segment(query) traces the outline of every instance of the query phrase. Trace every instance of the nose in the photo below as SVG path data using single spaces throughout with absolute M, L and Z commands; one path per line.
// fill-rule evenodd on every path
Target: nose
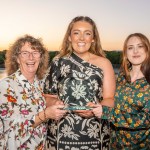
M 84 34 L 80 34 L 80 40 L 84 40 Z
M 139 52 L 138 51 L 138 47 L 135 47 L 133 51 L 135 53 Z
M 29 55 L 29 59 L 31 59 L 32 61 L 33 57 L 33 53 L 30 52 Z

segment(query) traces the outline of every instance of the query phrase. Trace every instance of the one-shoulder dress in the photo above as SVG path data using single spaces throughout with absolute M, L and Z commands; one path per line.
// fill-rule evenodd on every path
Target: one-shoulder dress
M 66 56 L 61 58 L 55 58 L 51 63 L 49 73 L 46 80 L 45 85 L 45 92 L 52 94 L 57 94 L 62 101 L 68 106 L 72 106 L 76 107 L 81 106 L 85 106 L 89 102 L 97 103 L 97 102 L 102 100 L 103 73 L 102 69 L 87 62 L 83 60 L 75 54 L 73 52 L 70 56 Z M 72 111 L 68 111 L 67 115 L 65 116 L 59 121 L 49 120 L 49 126 L 47 140 L 48 149 L 55 150 L 80 150 L 84 149 L 95 150 L 109 149 L 109 139 L 110 131 L 109 124 L 107 120 L 99 119 L 95 117 L 89 118 L 85 118 L 81 117 Z

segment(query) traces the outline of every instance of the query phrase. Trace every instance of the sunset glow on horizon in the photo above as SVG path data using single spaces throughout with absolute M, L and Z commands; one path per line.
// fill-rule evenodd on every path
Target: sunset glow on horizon
M 74 1 L 66 0 L 57 0 L 53 1 L 47 0 L 7 0 L 1 1 L 0 10 L 0 16 L 1 20 L 0 25 L 0 51 L 9 49 L 9 46 L 18 38 L 23 35 L 28 34 L 33 36 L 37 38 L 41 38 L 44 44 L 48 50 L 59 50 L 68 25 L 73 18 L 80 15 L 87 16 L 94 20 L 98 28 L 100 36 L 102 47 L 105 50 L 121 50 L 125 39 L 129 34 L 136 32 L 140 32 L 146 35 L 150 40 L 150 22 L 149 18 L 150 10 L 149 8 L 150 4 L 150 0 L 123 0 L 120 1 L 116 0 L 88 0 L 84 1 L 78 0 Z

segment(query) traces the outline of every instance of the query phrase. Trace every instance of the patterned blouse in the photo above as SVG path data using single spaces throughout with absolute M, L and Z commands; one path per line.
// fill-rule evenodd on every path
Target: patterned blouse
M 123 149 L 124 150 L 130 150 L 128 149 L 135 150 L 150 150 L 150 85 L 146 80 L 144 77 L 135 81 L 134 83 L 125 82 L 125 78 L 122 72 L 118 77 L 117 82 L 117 87 L 115 97 L 115 107 L 111 113 L 112 113 L 111 120 L 112 118 L 113 129 L 112 142 L 112 146 L 111 144 L 112 149 L 119 150 Z
M 5 78 L 0 81 L 0 149 L 13 150 L 36 150 L 34 149 L 39 150 L 45 149 L 43 148 L 46 136 L 46 123 L 41 124 L 35 128 L 33 128 L 33 126 L 36 114 L 41 111 L 46 107 L 45 100 L 42 95 L 42 89 L 40 86 L 41 83 L 35 78 L 33 85 L 29 83 L 26 78 L 22 75 L 20 70 L 17 71 L 17 72 Z

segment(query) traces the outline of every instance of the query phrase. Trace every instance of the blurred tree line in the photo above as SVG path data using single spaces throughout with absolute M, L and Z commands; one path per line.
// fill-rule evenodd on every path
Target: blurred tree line
M 121 61 L 122 53 L 122 51 L 105 51 L 106 57 L 110 60 L 112 64 L 120 65 Z M 58 51 L 52 51 L 48 54 L 50 54 L 50 62 L 58 53 Z
M 121 63 L 122 51 L 105 51 L 106 57 L 110 60 L 112 64 L 120 64 Z
M 0 51 L 0 68 L 4 68 L 4 64 L 5 58 L 6 50 L 2 50 L 4 51 Z
M 106 55 L 106 57 L 110 60 L 113 65 L 120 65 L 121 61 L 121 59 L 122 51 L 105 51 Z M 5 59 L 6 50 L 2 50 L 4 51 L 0 51 L 0 68 L 3 68 L 4 67 L 4 63 Z M 58 51 L 49 51 L 50 62 L 58 53 Z

